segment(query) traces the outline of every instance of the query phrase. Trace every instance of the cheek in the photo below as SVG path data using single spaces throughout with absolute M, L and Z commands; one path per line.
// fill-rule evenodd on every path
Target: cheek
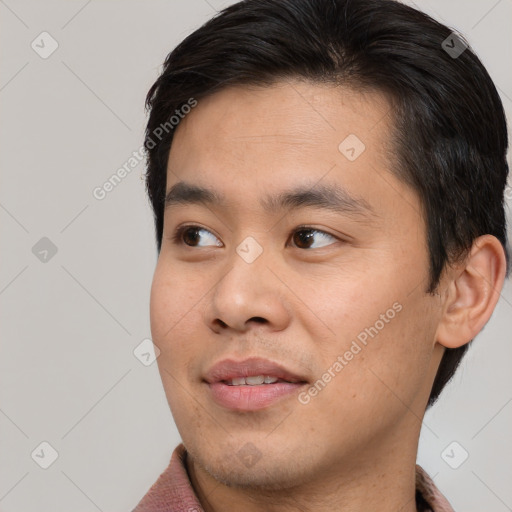
M 206 290 L 201 293 L 202 285 L 193 279 L 184 278 L 183 272 L 177 271 L 175 266 L 166 266 L 159 260 L 154 275 L 151 289 L 150 304 L 150 316 L 152 339 L 160 351 L 157 362 L 165 393 L 171 410 L 179 426 L 183 420 L 187 425 L 192 424 L 197 413 L 194 401 L 189 400 L 192 392 L 190 388 L 191 376 L 197 374 L 196 362 L 201 350 L 193 336 L 194 330 L 203 320 L 202 310 L 205 302 L 198 300 L 205 295 Z
M 369 271 L 357 269 L 352 266 L 350 272 L 343 269 L 338 269 L 319 279 L 303 281 L 301 286 L 296 286 L 294 290 L 299 297 L 304 298 L 304 303 L 312 314 L 307 317 L 312 319 L 308 324 L 308 329 L 311 339 L 319 339 L 319 333 L 325 334 L 330 341 L 325 341 L 325 348 L 331 347 L 342 350 L 347 341 L 354 339 L 358 336 L 364 341 L 365 329 L 378 323 L 379 331 L 393 321 L 398 314 L 396 310 L 401 308 L 399 304 L 395 304 L 401 295 L 394 291 L 376 275 L 370 275 Z M 385 325 L 380 315 L 384 315 Z
M 316 377 L 329 382 L 319 402 L 325 401 L 325 410 L 333 410 L 327 404 L 344 404 L 343 407 L 356 407 L 362 411 L 380 407 L 395 401 L 398 407 L 403 407 L 400 401 L 411 403 L 422 384 L 429 367 L 435 330 L 435 319 L 429 309 L 429 300 L 420 287 L 412 294 L 407 280 L 391 267 L 387 273 L 380 266 L 379 273 L 344 276 L 342 272 L 319 292 L 318 287 L 307 287 L 308 305 L 316 314 L 318 318 L 307 326 L 310 338 L 316 341 L 311 353 L 317 353 L 319 363 Z M 325 339 L 319 339 L 319 324 L 330 335 Z
M 161 338 L 166 336 L 170 329 L 194 309 L 194 305 L 198 302 L 198 291 L 199 283 L 191 279 L 184 278 L 183 273 L 180 272 L 176 265 L 165 264 L 165 259 L 163 254 L 161 254 L 156 267 L 152 282 L 150 300 L 150 316 L 152 332 L 154 336 Z
M 208 287 L 196 279 L 192 278 L 184 278 L 183 274 L 170 266 L 166 266 L 159 261 L 156 268 L 152 283 L 150 301 L 150 319 L 153 342 L 158 346 L 161 352 L 160 360 L 165 361 L 166 365 L 173 368 L 181 367 L 181 371 L 187 367 L 183 365 L 184 361 L 193 357 L 195 348 L 191 335 L 198 326 L 204 323 L 203 313 Z

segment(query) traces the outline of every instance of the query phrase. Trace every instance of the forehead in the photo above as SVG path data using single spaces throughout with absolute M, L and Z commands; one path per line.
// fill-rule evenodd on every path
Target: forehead
M 318 159 L 318 153 L 326 151 L 328 157 L 349 134 L 356 135 L 366 146 L 371 145 L 373 150 L 382 150 L 389 139 L 392 126 L 390 120 L 390 105 L 384 95 L 376 92 L 363 92 L 330 84 L 320 84 L 295 80 L 275 83 L 271 86 L 239 86 L 226 88 L 199 101 L 197 107 L 180 122 L 175 134 L 170 156 L 178 163 L 183 156 L 189 161 L 206 153 L 216 160 L 221 160 L 224 154 L 219 148 L 229 149 L 228 158 L 236 155 L 245 161 L 244 151 L 255 152 L 259 149 L 266 152 L 269 159 L 286 158 L 287 153 L 297 152 L 304 158 L 312 153 Z M 195 150 L 192 155 L 179 150 L 190 149 L 193 144 Z M 270 148 L 278 152 L 270 154 L 261 148 Z
M 398 196 L 403 199 L 412 193 L 390 173 L 394 160 L 390 143 L 393 127 L 390 105 L 385 96 L 376 92 L 361 92 L 339 86 L 298 81 L 289 81 L 263 87 L 229 87 L 199 101 L 197 106 L 181 121 L 175 132 L 168 163 L 167 192 L 174 184 L 184 181 L 222 191 L 222 195 L 229 200 L 242 202 L 241 206 L 269 204 L 260 198 L 269 196 L 268 192 L 289 190 L 291 186 L 339 185 L 377 210 L 383 206 L 392 207 Z M 410 201 L 417 202 L 413 196 Z

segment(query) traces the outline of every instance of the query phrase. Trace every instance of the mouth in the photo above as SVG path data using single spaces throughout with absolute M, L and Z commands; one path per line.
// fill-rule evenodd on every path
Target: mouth
M 278 382 L 287 382 L 296 383 L 296 381 L 288 381 L 274 376 L 266 375 L 261 375 L 257 376 L 237 377 L 226 380 L 220 381 L 226 384 L 232 386 L 254 386 L 259 385 L 274 384 Z
M 221 361 L 213 366 L 207 373 L 204 379 L 209 388 L 211 398 L 219 405 L 227 409 L 239 411 L 253 411 L 270 407 L 283 400 L 290 397 L 309 382 L 306 378 L 278 363 L 259 358 L 251 358 L 240 361 L 229 359 Z

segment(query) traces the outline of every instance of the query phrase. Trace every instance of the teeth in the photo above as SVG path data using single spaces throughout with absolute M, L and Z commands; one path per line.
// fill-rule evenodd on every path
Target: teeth
M 277 377 L 258 375 L 260 376 L 251 376 L 244 378 L 245 377 L 234 378 L 227 381 L 228 385 L 238 386 L 243 385 L 252 385 L 271 384 L 276 382 L 279 380 Z
M 245 378 L 246 384 L 251 385 L 260 385 L 264 383 L 265 377 L 263 376 L 250 376 L 252 377 L 247 377 Z

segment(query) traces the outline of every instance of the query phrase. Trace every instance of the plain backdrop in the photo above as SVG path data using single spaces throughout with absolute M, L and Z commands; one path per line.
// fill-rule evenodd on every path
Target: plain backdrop
M 156 256 L 152 216 L 141 179 L 145 162 L 140 163 L 101 201 L 92 194 L 141 147 L 145 120 L 144 98 L 169 50 L 228 3 L 217 0 L 79 0 L 0 0 L 0 45 L 1 165 L 0 216 L 2 247 L 0 270 L 0 512 L 130 511 L 166 466 L 179 437 L 165 399 L 156 364 L 146 366 L 134 355 L 142 341 L 151 337 L 149 326 L 149 292 Z M 511 343 L 512 289 L 508 282 L 492 319 L 475 342 L 454 380 L 424 420 L 418 459 L 458 512 L 512 511 L 512 428 L 512 347 Z M 464 33 L 495 81 L 510 119 L 512 109 L 512 76 L 509 58 L 512 53 L 512 0 L 418 0 L 416 6 Z

